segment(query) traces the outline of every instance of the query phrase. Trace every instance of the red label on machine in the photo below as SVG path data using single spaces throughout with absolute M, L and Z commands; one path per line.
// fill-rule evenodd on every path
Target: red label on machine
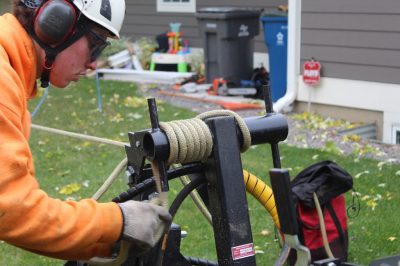
M 318 61 L 310 60 L 312 61 L 307 61 L 304 63 L 303 76 L 303 80 L 305 84 L 311 85 L 315 85 L 319 83 L 320 79 L 320 73 L 321 65 Z
M 253 247 L 253 243 L 248 243 L 250 244 L 246 244 L 234 247 L 231 248 L 232 256 L 233 260 L 236 260 L 241 259 L 247 257 L 254 256 L 255 254 L 254 248 Z

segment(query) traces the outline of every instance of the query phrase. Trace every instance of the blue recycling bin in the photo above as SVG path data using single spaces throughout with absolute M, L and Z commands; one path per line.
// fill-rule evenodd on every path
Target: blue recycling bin
M 288 31 L 287 20 L 287 16 L 277 15 L 265 15 L 260 18 L 263 24 L 265 45 L 267 45 L 269 54 L 270 77 L 270 81 L 272 97 L 272 101 L 275 102 L 279 99 L 285 95 L 287 86 L 287 39 Z

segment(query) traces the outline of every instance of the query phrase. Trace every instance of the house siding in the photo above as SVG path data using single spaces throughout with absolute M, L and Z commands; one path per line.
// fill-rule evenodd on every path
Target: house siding
M 155 38 L 156 35 L 169 30 L 169 23 L 174 22 L 178 22 L 182 23 L 181 30 L 184 39 L 188 40 L 190 46 L 195 47 L 204 48 L 203 40 L 200 34 L 198 27 L 197 20 L 194 13 L 181 13 L 157 12 L 156 1 L 136 0 L 126 1 L 126 15 L 121 34 L 134 40 L 143 37 Z M 262 8 L 266 11 L 271 10 L 276 10 L 279 5 L 287 4 L 287 0 L 271 0 L 267 1 L 253 0 L 244 1 L 242 0 L 227 0 L 223 1 L 203 0 L 196 0 L 196 10 L 206 7 L 222 7 L 226 6 L 233 7 L 241 7 Z M 268 52 L 263 38 L 262 26 L 260 22 L 260 33 L 255 39 L 255 52 Z
M 302 0 L 301 62 L 308 60 L 313 57 L 322 63 L 322 76 L 326 77 L 387 83 L 400 84 L 400 0 L 334 0 Z

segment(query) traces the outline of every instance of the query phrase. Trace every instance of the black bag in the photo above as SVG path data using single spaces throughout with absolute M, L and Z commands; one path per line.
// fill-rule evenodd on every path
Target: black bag
M 291 188 L 296 205 L 297 217 L 299 228 L 299 241 L 310 249 L 312 262 L 313 261 L 329 258 L 322 240 L 322 236 L 319 217 L 315 205 L 319 203 L 322 211 L 326 234 L 330 249 L 334 257 L 343 261 L 347 261 L 348 251 L 347 219 L 345 201 L 343 194 L 352 188 L 353 184 L 352 176 L 332 161 L 322 161 L 308 167 L 298 174 L 291 182 Z M 292 251 L 288 260 L 290 265 L 293 265 L 296 260 L 296 253 Z M 313 199 L 313 193 L 316 194 L 318 202 Z

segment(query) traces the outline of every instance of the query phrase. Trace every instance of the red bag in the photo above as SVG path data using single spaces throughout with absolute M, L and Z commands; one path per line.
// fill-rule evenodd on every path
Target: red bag
M 352 177 L 335 163 L 331 161 L 322 161 L 305 169 L 294 178 L 292 182 L 292 190 L 296 203 L 297 219 L 299 227 L 299 239 L 301 243 L 310 249 L 312 262 L 315 261 L 328 258 L 328 255 L 324 246 L 319 215 L 316 207 L 320 205 L 323 217 L 328 244 L 334 258 L 339 258 L 342 262 L 347 261 L 348 253 L 348 243 L 347 220 L 345 201 L 343 193 L 352 188 Z M 296 259 L 296 252 L 291 251 L 288 259 L 289 265 L 294 265 Z M 317 196 L 318 204 L 314 201 L 313 192 Z
M 348 245 L 347 218 L 344 196 L 340 195 L 329 202 L 323 207 L 324 220 L 326 233 L 330 248 L 334 257 L 339 259 L 342 261 L 347 261 L 348 253 Z M 299 229 L 299 238 L 302 243 L 310 249 L 311 256 L 313 261 L 324 259 L 328 257 L 326 253 L 322 239 L 321 227 L 316 209 L 309 208 L 300 203 L 297 206 Z

